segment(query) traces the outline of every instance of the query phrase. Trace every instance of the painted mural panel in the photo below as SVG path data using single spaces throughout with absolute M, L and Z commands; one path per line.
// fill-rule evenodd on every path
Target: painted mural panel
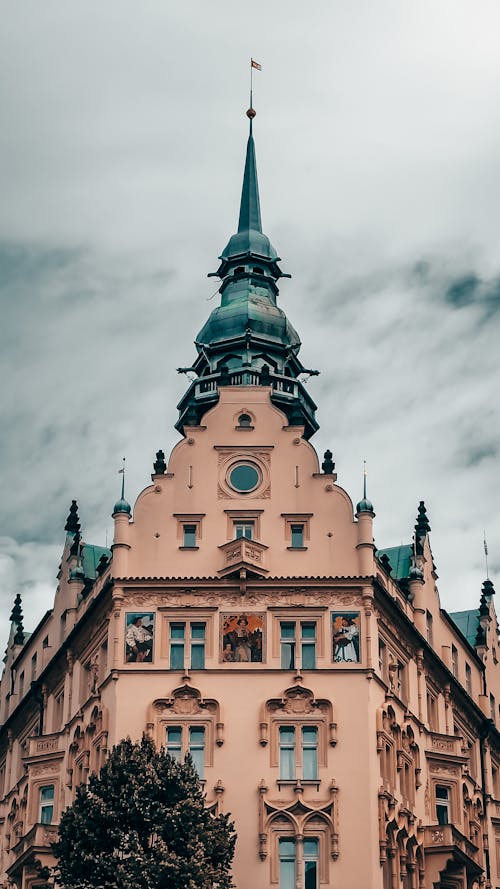
M 353 612 L 332 612 L 332 621 L 333 661 L 336 663 L 358 663 L 360 660 L 360 612 Z
M 154 627 L 154 613 L 134 612 L 130 612 L 125 614 L 125 659 L 127 663 L 151 663 L 153 659 Z
M 263 643 L 265 614 L 261 613 L 241 613 L 237 614 L 221 614 L 220 651 L 220 660 L 225 663 L 232 663 L 263 662 Z

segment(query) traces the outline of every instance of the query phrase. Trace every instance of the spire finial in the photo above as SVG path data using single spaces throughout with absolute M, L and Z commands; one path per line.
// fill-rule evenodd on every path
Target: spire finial
M 357 504 L 356 510 L 356 514 L 363 513 L 371 513 L 374 517 L 374 513 L 373 504 L 367 498 L 367 484 L 366 480 L 367 476 L 366 464 L 366 460 L 363 460 L 363 497 L 361 501 Z
M 125 465 L 126 459 L 124 456 L 122 462 L 123 463 L 122 467 L 117 473 L 122 475 L 121 493 L 121 497 L 115 504 L 112 516 L 114 516 L 119 513 L 125 513 L 130 515 L 131 511 L 130 505 L 125 499 Z
M 24 632 L 23 621 L 22 602 L 20 593 L 18 593 L 15 598 L 10 620 L 12 625 L 11 635 L 12 641 L 14 645 L 24 645 Z
M 119 474 L 122 474 L 121 496 L 121 499 L 124 500 L 124 495 L 125 473 L 125 467 L 126 459 L 124 456 L 122 459 L 122 467 L 119 471 Z
M 486 579 L 489 580 L 488 554 L 488 550 L 486 538 L 486 533 L 484 529 L 483 534 L 483 541 L 485 558 L 486 574 Z
M 80 524 L 79 519 L 77 502 L 76 500 L 72 500 L 65 526 L 65 530 L 67 533 L 76 534 L 80 531 Z

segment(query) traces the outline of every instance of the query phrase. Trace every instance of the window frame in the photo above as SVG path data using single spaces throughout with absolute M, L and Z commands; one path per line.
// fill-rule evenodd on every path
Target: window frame
M 204 782 L 205 778 L 205 768 L 209 765 L 213 764 L 209 759 L 207 755 L 207 742 L 211 737 L 210 727 L 206 720 L 182 722 L 178 719 L 171 722 L 166 723 L 163 742 L 165 746 L 166 751 L 178 761 L 182 763 L 189 752 L 200 781 Z M 192 742 L 192 733 L 196 731 L 203 735 L 203 744 L 194 746 Z M 201 771 L 196 767 L 196 757 L 193 757 L 192 750 L 202 750 Z M 177 732 L 180 736 L 179 744 L 169 744 L 169 732 Z M 172 752 L 173 751 L 179 751 L 179 756 Z
M 55 801 L 55 783 L 50 784 L 40 784 L 38 787 L 38 823 L 46 825 L 50 825 L 54 823 Z M 44 803 L 43 796 L 43 791 L 52 789 L 52 796 L 47 798 L 47 799 Z M 50 809 L 50 813 L 49 820 L 43 820 L 44 811 Z
M 314 514 L 312 513 L 282 513 L 281 516 L 284 521 L 284 537 L 287 544 L 287 549 L 293 551 L 303 551 L 308 549 L 308 543 L 310 540 L 310 521 Z M 296 546 L 292 545 L 292 526 L 297 526 L 302 525 L 303 542 L 301 546 Z
M 324 648 L 324 627 L 323 614 L 316 611 L 308 613 L 298 613 L 294 611 L 290 613 L 277 613 L 273 615 L 274 621 L 273 632 L 273 657 L 279 659 L 280 669 L 286 672 L 294 671 L 299 673 L 305 670 L 315 672 L 318 668 L 318 661 L 323 658 Z M 283 647 L 288 643 L 294 650 L 293 666 L 283 667 Z M 304 659 L 304 649 L 314 645 L 314 667 L 303 666 Z M 294 625 L 294 635 L 289 637 L 283 637 L 283 625 Z M 308 637 L 304 635 L 304 628 L 314 626 L 314 637 Z
M 195 617 L 182 620 L 170 620 L 168 630 L 168 669 L 172 672 L 180 672 L 206 670 L 207 648 L 207 620 Z M 203 666 L 193 666 L 193 653 L 195 649 L 203 649 Z M 182 666 L 173 666 L 173 661 L 172 657 L 173 651 L 182 649 Z M 200 636 L 193 635 L 193 627 L 203 627 L 204 635 Z M 173 636 L 172 632 L 174 628 L 182 628 L 183 635 L 177 637 Z
M 199 544 L 203 537 L 203 520 L 206 513 L 200 514 L 176 513 L 172 515 L 177 521 L 177 538 L 179 542 L 179 550 L 184 550 L 191 551 L 199 549 Z M 185 543 L 185 527 L 195 527 L 195 545 Z

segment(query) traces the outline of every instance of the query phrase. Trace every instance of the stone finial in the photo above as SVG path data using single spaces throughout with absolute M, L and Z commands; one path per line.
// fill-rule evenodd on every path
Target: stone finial
M 383 553 L 379 560 L 384 569 L 389 575 L 392 573 L 392 569 L 389 557 L 388 557 L 387 553 Z
M 417 555 L 423 555 L 423 542 L 427 534 L 430 532 L 431 528 L 429 522 L 424 501 L 423 500 L 419 503 L 415 528 L 415 547 Z
M 480 601 L 479 612 L 480 618 L 489 617 L 489 608 L 484 591 L 483 591 L 481 595 Z
M 160 449 L 156 454 L 156 460 L 153 465 L 154 474 L 157 475 L 165 474 L 166 470 L 165 453 Z
M 65 528 L 65 532 L 75 534 L 80 531 L 80 525 L 78 513 L 78 508 L 76 500 L 72 500 L 68 516 L 66 521 Z
M 18 593 L 15 598 L 10 620 L 13 625 L 16 628 L 13 640 L 14 645 L 24 645 L 24 632 L 23 621 L 22 602 L 21 595 Z
M 81 535 L 78 529 L 74 534 L 74 538 L 70 550 L 70 555 L 78 557 L 80 554 Z
M 484 628 L 479 624 L 476 634 L 475 643 L 475 647 L 481 647 L 486 645 L 486 633 Z
M 324 459 L 322 465 L 322 469 L 325 474 L 332 474 L 335 469 L 335 463 L 332 459 L 333 455 L 331 450 L 327 449 L 324 453 Z
M 482 586 L 482 594 L 487 598 L 491 598 L 495 593 L 494 585 L 490 579 L 486 579 Z
M 107 555 L 103 553 L 100 558 L 98 563 L 96 567 L 96 571 L 98 576 L 102 576 L 106 569 L 109 563 L 109 559 Z

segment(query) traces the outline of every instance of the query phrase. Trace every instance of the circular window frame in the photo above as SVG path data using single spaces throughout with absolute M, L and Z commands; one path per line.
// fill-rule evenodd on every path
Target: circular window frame
M 250 459 L 238 459 L 229 466 L 226 473 L 226 482 L 230 489 L 239 496 L 247 496 L 254 493 L 262 484 L 263 478 L 262 472 L 260 466 L 255 462 Z M 256 484 L 252 487 L 245 490 L 237 487 L 231 480 L 231 476 L 238 467 L 249 467 L 254 470 L 257 476 Z
M 270 491 L 270 466 L 266 455 L 238 451 L 228 455 L 219 462 L 219 496 L 229 499 L 239 499 L 243 500 L 256 499 L 263 497 L 269 497 Z M 256 469 L 260 479 L 256 487 L 246 492 L 238 490 L 231 485 L 230 476 L 235 467 L 240 464 L 249 465 Z

